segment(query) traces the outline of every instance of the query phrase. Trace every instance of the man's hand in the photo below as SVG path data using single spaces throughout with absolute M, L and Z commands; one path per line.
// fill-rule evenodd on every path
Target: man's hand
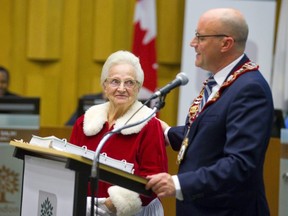
M 169 140 L 168 139 L 165 135 L 165 131 L 167 128 L 171 128 L 170 127 L 167 123 L 163 121 L 158 118 L 156 119 L 160 122 L 164 137 L 165 137 L 165 144 L 167 146 L 165 147 L 170 146 Z
M 158 174 L 147 176 L 148 182 L 146 185 L 146 188 L 147 190 L 152 189 L 152 190 L 159 198 L 175 196 L 176 195 L 176 191 L 174 183 L 171 175 L 167 173 L 160 173 Z
M 170 127 L 167 123 L 162 120 L 158 118 L 157 119 L 160 123 L 162 128 L 163 134 L 167 128 Z

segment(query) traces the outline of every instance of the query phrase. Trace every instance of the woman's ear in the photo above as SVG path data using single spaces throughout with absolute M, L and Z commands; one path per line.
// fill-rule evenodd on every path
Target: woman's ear
M 107 98 L 107 87 L 104 82 L 102 85 L 102 90 L 103 98 Z

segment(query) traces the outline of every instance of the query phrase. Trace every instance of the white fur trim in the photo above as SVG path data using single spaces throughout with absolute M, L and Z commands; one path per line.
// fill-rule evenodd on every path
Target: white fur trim
M 109 102 L 106 102 L 106 103 L 98 105 L 93 106 L 88 109 L 85 113 L 84 115 L 83 130 L 86 136 L 91 136 L 95 135 L 102 129 L 104 124 L 107 120 L 107 115 L 109 106 Z
M 135 214 L 141 210 L 142 204 L 141 200 L 138 193 L 129 190 L 118 186 L 112 186 L 108 188 L 108 193 L 113 204 L 117 210 L 116 216 L 131 216 Z
M 98 105 L 93 106 L 91 107 L 85 112 L 84 119 L 83 129 L 86 136 L 91 136 L 95 135 L 102 129 L 104 124 L 107 120 L 107 116 L 110 103 L 111 102 L 106 102 L 106 103 Z M 122 116 L 116 120 L 114 127 L 115 129 L 120 128 L 124 125 L 129 118 L 142 106 L 142 102 L 136 101 L 126 113 Z M 137 122 L 144 119 L 144 118 L 148 117 L 148 115 L 152 113 L 152 109 L 151 109 L 146 106 L 144 106 L 137 112 L 129 122 L 128 124 L 136 123 Z M 143 127 L 147 124 L 147 121 L 139 125 L 131 127 L 121 131 L 122 134 L 126 135 L 130 134 L 139 133 Z

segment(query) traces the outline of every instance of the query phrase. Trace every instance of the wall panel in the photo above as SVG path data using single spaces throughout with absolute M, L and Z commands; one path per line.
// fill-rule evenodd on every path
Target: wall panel
M 93 38 L 94 36 L 93 45 L 94 43 L 93 56 L 94 60 L 99 61 L 105 61 L 106 57 L 112 52 L 114 43 L 113 36 L 114 38 L 113 32 L 114 34 L 114 19 L 113 19 L 115 15 L 114 12 L 114 7 L 113 0 L 109 0 L 105 1 L 97 0 L 94 9 L 94 26 L 93 24 L 94 33 Z
M 93 53 L 93 58 L 97 61 L 104 62 L 108 55 L 117 50 L 124 49 L 131 50 L 131 34 L 133 26 L 133 15 L 134 11 L 131 11 L 131 5 L 135 5 L 133 1 L 121 0 L 109 0 L 105 1 L 97 0 L 94 9 L 94 29 L 93 42 L 94 46 Z
M 45 115 L 45 121 L 48 121 L 44 125 L 52 126 L 59 125 L 64 125 L 71 115 L 75 109 L 76 105 L 76 100 L 78 97 L 78 81 L 81 74 L 79 71 L 79 47 L 86 41 L 80 41 L 80 36 L 81 32 L 79 30 L 81 25 L 85 25 L 87 23 L 81 23 L 79 17 L 80 19 L 80 12 L 81 4 L 84 4 L 89 1 L 75 0 L 66 0 L 64 6 L 62 32 L 63 36 L 62 43 L 63 48 L 61 54 L 61 60 L 56 64 L 59 64 L 59 69 L 57 79 L 59 79 L 59 91 L 57 95 L 57 101 L 58 103 L 53 106 L 57 106 L 57 113 L 54 113 L 55 116 L 49 115 Z M 51 122 L 50 118 L 54 118 L 57 123 L 55 124 Z
M 26 74 L 30 72 L 29 67 L 29 63 L 26 57 L 26 32 L 27 26 L 26 22 L 27 16 L 27 1 L 18 0 L 14 0 L 11 6 L 11 32 L 10 36 L 11 38 L 11 42 L 9 50 L 4 50 L 2 51 L 8 54 L 7 56 L 11 64 L 9 69 L 11 74 L 10 86 L 13 91 L 22 95 L 26 95 L 25 89 L 27 85 L 34 85 L 31 83 L 25 83 Z
M 28 31 L 27 54 L 29 59 L 38 60 L 55 60 L 60 58 L 61 46 L 61 32 L 62 14 L 63 0 L 29 0 L 28 15 Z
M 0 7 L 0 26 L 1 30 L 0 35 L 0 46 L 2 51 L 0 53 L 0 65 L 7 67 L 10 67 L 10 60 L 9 55 L 11 48 L 11 29 L 12 31 L 11 21 L 12 1 L 8 0 L 1 0 Z
M 158 60 L 160 64 L 180 64 L 181 59 L 182 45 L 182 39 L 183 33 L 182 35 L 184 15 L 184 10 L 185 0 L 171 0 L 169 1 L 157 1 L 158 25 L 158 36 L 157 40 L 158 56 Z M 189 46 L 189 44 L 186 45 Z

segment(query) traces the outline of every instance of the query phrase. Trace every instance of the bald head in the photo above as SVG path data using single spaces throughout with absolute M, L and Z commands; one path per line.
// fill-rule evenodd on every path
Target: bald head
M 200 17 L 200 21 L 204 22 L 209 25 L 210 30 L 216 33 L 225 34 L 230 36 L 234 38 L 236 45 L 239 49 L 244 50 L 245 48 L 249 30 L 248 31 L 248 26 L 244 17 L 242 13 L 239 11 L 235 9 L 229 8 L 219 8 L 215 9 L 212 9 L 207 11 Z
M 244 54 L 247 39 L 248 35 L 248 26 L 243 15 L 237 10 L 230 8 L 218 8 L 209 10 L 202 14 L 199 19 L 196 31 L 196 35 L 192 40 L 190 44 L 191 47 L 194 47 L 197 54 L 195 65 L 211 72 L 215 74 L 216 73 Z

